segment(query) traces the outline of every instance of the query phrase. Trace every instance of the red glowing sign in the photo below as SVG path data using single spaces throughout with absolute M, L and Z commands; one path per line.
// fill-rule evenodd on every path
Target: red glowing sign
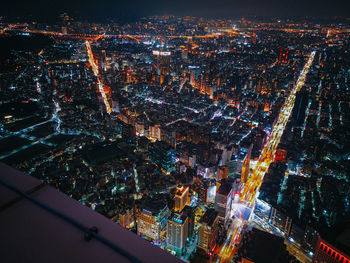
M 350 263 L 350 259 L 346 257 L 334 249 L 330 247 L 326 244 L 324 242 L 320 242 L 319 248 L 329 255 L 340 262 L 345 263 Z
M 286 156 L 287 152 L 285 150 L 281 149 L 277 149 L 275 153 L 275 161 L 285 162 L 284 161 L 286 160 Z

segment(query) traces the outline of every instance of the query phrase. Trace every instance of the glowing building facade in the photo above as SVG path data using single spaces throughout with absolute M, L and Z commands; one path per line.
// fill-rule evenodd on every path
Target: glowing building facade
M 215 249 L 216 245 L 216 240 L 218 235 L 219 229 L 218 225 L 219 221 L 218 212 L 213 209 L 208 209 L 203 216 L 200 221 L 201 224 L 199 232 L 199 237 L 197 246 L 202 249 L 208 253 L 209 253 Z
M 187 186 L 181 186 L 177 187 L 174 198 L 175 205 L 174 208 L 175 211 L 182 211 L 184 207 L 185 207 L 188 202 L 189 187 Z
M 188 217 L 184 215 L 181 215 L 177 213 L 173 213 L 168 219 L 167 226 L 167 247 L 173 251 L 178 255 L 181 255 L 185 246 L 188 235 Z
M 156 244 L 161 244 L 165 239 L 165 235 L 167 223 L 167 219 L 169 215 L 169 210 L 166 204 L 159 200 L 147 200 L 141 205 L 142 209 L 137 220 L 137 226 L 138 234 L 143 236 L 143 237 L 152 241 Z

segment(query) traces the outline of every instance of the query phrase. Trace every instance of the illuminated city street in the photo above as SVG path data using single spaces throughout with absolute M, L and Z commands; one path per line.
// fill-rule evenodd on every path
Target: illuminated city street
M 244 222 L 243 220 L 236 218 L 238 219 L 234 219 L 230 226 L 228 230 L 227 238 L 224 243 L 218 254 L 218 258 L 217 262 L 230 262 L 237 251 L 238 244 L 239 244 Z
M 102 97 L 104 104 L 106 108 L 107 113 L 111 113 L 111 107 L 107 98 L 103 84 L 102 80 L 100 79 L 99 70 L 98 66 L 94 58 L 91 48 L 90 42 L 86 41 L 85 43 L 88 55 L 90 65 L 93 71 L 95 76 L 97 77 L 98 89 Z
M 167 0 L 137 1 L 62 1 L 58 3 L 16 1 L 3 3 L 0 13 L 0 191 L 3 195 L 0 212 L 0 222 L 3 226 L 0 262 L 61 262 L 210 263 L 324 263 L 329 262 L 350 263 L 350 165 L 350 21 L 346 12 L 350 7 L 339 0 L 329 3 L 324 0 L 306 2 L 213 0 L 171 2 Z
M 316 51 L 312 51 L 308 58 L 306 63 L 298 78 L 294 87 L 291 91 L 285 103 L 282 107 L 276 123 L 273 128 L 272 132 L 260 155 L 256 166 L 249 178 L 242 188 L 243 189 L 240 195 L 240 199 L 243 201 L 247 201 L 250 206 L 254 206 L 254 204 L 256 199 L 265 175 L 270 165 L 273 160 L 277 147 L 279 144 L 285 128 L 292 112 L 294 105 L 296 93 L 302 88 L 305 82 L 306 76 L 313 62 L 315 55 Z

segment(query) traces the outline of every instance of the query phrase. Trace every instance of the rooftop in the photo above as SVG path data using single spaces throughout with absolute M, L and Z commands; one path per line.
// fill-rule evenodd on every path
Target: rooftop
M 217 192 L 219 194 L 227 196 L 230 192 L 232 189 L 232 185 L 228 183 L 225 183 L 221 185 L 220 186 Z
M 277 263 L 285 262 L 289 262 L 287 259 L 288 253 L 286 250 L 284 243 L 284 239 L 281 237 L 270 234 L 270 233 L 253 228 L 249 235 L 248 240 L 244 249 L 243 257 L 250 260 L 254 262 L 265 263 L 270 263 L 279 262 Z
M 184 214 L 172 213 L 169 217 L 168 219 L 179 224 L 183 224 L 185 222 L 187 215 Z
M 166 203 L 161 200 L 147 199 L 143 201 L 141 205 L 141 208 L 150 212 L 154 215 L 158 214 L 160 212 L 166 208 L 167 207 Z
M 215 220 L 218 215 L 218 212 L 213 209 L 208 209 L 203 216 L 200 221 L 201 223 L 205 223 L 209 226 L 212 226 Z
M 178 196 L 183 196 L 183 193 L 184 195 L 187 190 L 188 192 L 189 187 L 187 186 L 180 186 L 176 188 L 176 190 L 175 195 Z
M 331 228 L 330 230 L 326 231 L 323 232 L 325 233 L 321 233 L 321 238 L 323 239 L 330 244 L 334 246 L 340 250 L 348 255 L 350 255 L 350 222 L 348 221 L 343 221 L 341 225 L 340 223 L 339 226 Z

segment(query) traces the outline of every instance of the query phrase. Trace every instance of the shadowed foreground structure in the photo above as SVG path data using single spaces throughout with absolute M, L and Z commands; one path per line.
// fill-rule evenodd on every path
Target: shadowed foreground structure
M 5 165 L 0 163 L 0 211 L 1 239 L 0 244 L 1 262 L 181 262 L 180 260 L 123 228 L 64 194 L 34 178 Z

